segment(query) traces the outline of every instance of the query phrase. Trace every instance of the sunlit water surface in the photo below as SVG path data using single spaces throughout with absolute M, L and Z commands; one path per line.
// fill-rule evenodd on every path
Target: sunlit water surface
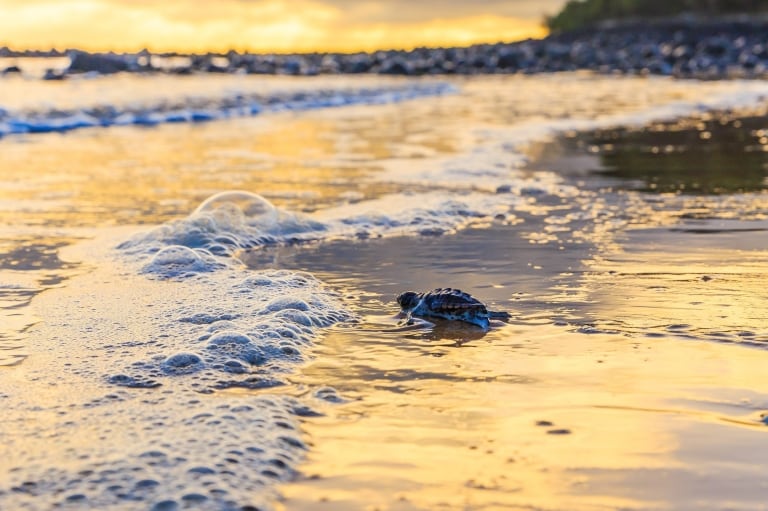
M 762 509 L 766 493 L 765 368 L 768 331 L 763 283 L 768 269 L 765 133 L 761 118 L 707 117 L 713 108 L 760 108 L 768 88 L 757 82 L 692 82 L 566 74 L 557 76 L 459 79 L 438 95 L 384 105 L 367 104 L 244 115 L 213 122 L 86 128 L 60 133 L 13 135 L 1 139 L 0 247 L 2 454 L 0 458 L 0 507 L 14 509 L 84 508 L 235 509 L 283 507 L 287 509 Z M 154 89 L 148 77 L 117 77 L 54 85 L 64 107 L 126 102 L 134 89 L 141 101 L 204 95 L 210 104 L 233 89 L 282 91 L 401 87 L 401 81 L 253 79 L 163 78 Z M 513 317 L 486 332 L 452 323 L 399 325 L 394 297 L 399 291 L 458 286 Z M 15 82 L 3 82 L 11 111 L 39 110 Z M 230 189 L 259 194 L 278 209 L 248 194 L 208 197 Z

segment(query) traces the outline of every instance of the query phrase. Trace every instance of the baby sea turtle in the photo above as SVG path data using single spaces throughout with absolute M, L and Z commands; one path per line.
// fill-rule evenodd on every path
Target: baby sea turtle
M 499 312 L 489 311 L 484 304 L 467 293 L 457 289 L 447 288 L 439 288 L 429 292 L 419 293 L 409 291 L 401 294 L 397 297 L 397 301 L 406 315 L 405 322 L 410 323 L 413 316 L 419 316 L 434 317 L 465 322 L 479 326 L 485 330 L 489 328 L 491 319 L 499 319 L 504 320 L 509 319 L 509 314 L 505 312 Z

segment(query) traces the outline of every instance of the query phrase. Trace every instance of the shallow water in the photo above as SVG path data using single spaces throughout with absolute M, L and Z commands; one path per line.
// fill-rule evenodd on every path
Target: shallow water
M 123 126 L 7 136 L 3 140 L 0 254 L 2 307 L 0 395 L 5 407 L 0 488 L 1 507 L 24 508 L 227 509 L 284 507 L 288 509 L 760 509 L 764 500 L 762 447 L 768 398 L 761 390 L 768 329 L 760 286 L 766 272 L 766 197 L 760 119 L 700 118 L 713 108 L 760 107 L 768 89 L 759 82 L 691 82 L 567 74 L 553 76 L 459 79 L 438 94 L 383 105 L 361 104 L 234 117 L 206 123 Z M 397 292 L 456 286 L 513 315 L 487 333 L 452 323 L 398 325 Z M 342 96 L 365 87 L 411 87 L 405 80 L 323 81 L 270 78 L 271 91 L 334 90 Z M 57 93 L 86 109 L 130 89 L 132 77 L 84 83 L 86 90 L 108 89 L 98 102 L 69 84 Z M 203 90 L 212 105 L 232 92 L 205 81 L 180 84 L 176 100 Z M 737 172 L 714 163 L 726 153 Z M 145 88 L 157 97 L 174 92 Z M 691 121 L 656 124 L 683 116 Z
M 519 226 L 465 231 L 454 236 L 410 244 L 391 239 L 365 250 L 359 246 L 328 248 L 330 274 L 323 277 L 330 282 L 363 281 L 370 295 L 359 302 L 368 322 L 363 335 L 359 331 L 331 333 L 317 349 L 317 356 L 292 382 L 301 390 L 321 383 L 333 385 L 348 402 L 337 413 L 307 424 L 313 446 L 301 481 L 285 488 L 285 509 L 473 509 L 761 509 L 766 487 L 757 480 L 764 464 L 754 449 L 765 444 L 763 419 L 768 399 L 762 388 L 767 323 L 760 315 L 765 299 L 758 287 L 766 275 L 765 240 L 746 263 L 743 248 L 726 249 L 715 233 L 716 249 L 686 244 L 699 235 L 656 228 L 638 231 L 621 245 L 635 257 L 612 257 L 610 262 L 590 260 L 591 247 L 583 246 L 556 252 L 524 241 L 520 231 L 527 221 Z M 495 307 L 513 311 L 511 323 L 485 334 L 446 325 L 406 332 L 392 331 L 392 297 L 402 279 L 417 288 L 448 279 L 463 286 L 473 284 Z M 324 250 L 296 259 L 299 267 L 318 264 Z M 397 253 L 397 265 L 381 264 L 381 254 Z M 440 265 L 445 252 L 457 257 L 450 264 Z M 482 260 L 482 275 L 477 274 L 476 261 Z M 366 277 L 353 269 L 366 267 Z M 657 252 L 647 251 L 649 241 Z

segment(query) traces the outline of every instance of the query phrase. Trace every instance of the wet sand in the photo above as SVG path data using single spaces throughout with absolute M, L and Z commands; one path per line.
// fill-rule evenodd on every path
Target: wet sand
M 580 509 L 763 509 L 766 495 L 764 450 L 768 445 L 764 415 L 768 409 L 764 369 L 768 359 L 768 323 L 762 314 L 768 303 L 762 289 L 768 270 L 768 225 L 764 214 L 765 156 L 745 149 L 755 137 L 747 120 L 731 122 L 706 140 L 697 122 L 643 130 L 584 134 L 550 143 L 531 168 L 559 172 L 583 187 L 585 200 L 604 201 L 610 215 L 575 222 L 562 231 L 546 229 L 581 210 L 580 201 L 539 201 L 513 221 L 442 237 L 345 242 L 280 254 L 281 266 L 314 270 L 324 280 L 349 291 L 349 300 L 366 321 L 359 327 L 333 329 L 318 346 L 315 359 L 291 379 L 299 396 L 320 384 L 336 387 L 345 402 L 323 404 L 324 417 L 303 422 L 311 449 L 296 482 L 282 487 L 284 510 Z M 513 319 L 483 335 L 473 328 L 442 323 L 398 329 L 394 297 L 405 285 L 418 290 L 447 286 L 466 288 L 496 309 L 510 310 Z M 714 152 L 731 165 L 708 164 L 706 191 L 700 186 L 701 164 Z M 658 145 L 675 144 L 678 150 L 649 164 Z M 745 141 L 722 155 L 722 139 Z M 594 150 L 595 140 L 611 138 L 610 150 Z M 646 184 L 637 168 L 649 171 Z
M 140 446 L 194 439 L 184 447 L 202 464 L 226 463 L 227 474 L 210 474 L 211 483 L 232 491 L 238 502 L 268 507 L 278 481 L 284 509 L 764 509 L 767 394 L 763 390 L 768 323 L 764 320 L 768 196 L 764 193 L 767 138 L 760 123 L 728 116 L 570 136 L 528 147 L 532 165 L 520 169 L 522 146 L 537 136 L 605 114 L 637 123 L 648 109 L 704 85 L 733 92 L 730 84 L 606 80 L 571 75 L 469 80 L 462 95 L 378 108 L 353 108 L 184 126 L 84 131 L 6 141 L 3 179 L 8 191 L 0 213 L 1 267 L 5 272 L 2 340 L 3 398 L 8 415 L 2 499 L 27 498 L 32 510 L 68 498 L 56 487 L 67 473 L 80 485 L 80 472 L 98 463 L 112 470 L 116 460 L 142 464 Z M 159 375 L 161 390 L 113 386 L 106 377 L 151 357 L 167 360 L 168 345 L 199 349 L 199 325 L 184 323 L 180 334 L 167 333 L 179 325 L 177 310 L 218 313 L 226 285 L 207 294 L 189 282 L 155 281 L 114 261 L 114 247 L 129 235 L 112 228 L 143 231 L 186 216 L 211 194 L 234 187 L 260 193 L 285 211 L 322 212 L 382 199 L 392 209 L 433 192 L 464 198 L 480 190 L 492 203 L 511 206 L 501 215 L 461 220 L 442 235 L 372 236 L 255 250 L 242 257 L 251 268 L 305 269 L 336 291 L 361 321 L 329 327 L 274 377 L 285 385 L 262 389 L 238 387 L 198 394 L 196 375 Z M 226 429 L 177 423 L 189 392 L 196 408 L 257 403 L 278 393 L 297 398 L 322 417 L 279 417 L 282 425 L 300 421 L 306 451 L 296 439 L 278 474 L 259 475 L 253 463 L 239 463 L 236 474 L 215 442 L 258 442 L 285 427 L 257 429 L 243 422 Z M 422 290 L 442 286 L 460 287 L 513 317 L 486 333 L 451 323 L 399 328 L 394 296 L 408 288 Z M 157 469 L 163 481 L 152 494 L 127 491 L 137 501 L 112 500 L 110 485 L 95 481 L 91 497 L 125 506 L 160 503 L 198 489 L 179 472 Z M 55 468 L 38 495 L 22 495 L 8 486 L 41 476 L 41 468 Z M 106 425 L 121 433 L 83 444 L 84 433 Z M 175 412 L 161 419 L 146 397 L 156 396 Z M 81 245 L 82 238 L 93 240 L 102 261 Z M 241 302 L 227 310 L 248 317 L 249 305 Z M 45 415 L 54 418 L 31 429 L 26 421 Z M 250 491 L 257 478 L 267 489 Z

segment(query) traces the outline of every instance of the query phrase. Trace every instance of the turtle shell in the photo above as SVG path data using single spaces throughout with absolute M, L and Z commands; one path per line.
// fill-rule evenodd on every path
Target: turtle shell
M 485 304 L 468 294 L 458 289 L 448 288 L 439 288 L 422 295 L 423 304 L 433 313 L 458 315 L 465 314 L 488 314 Z

